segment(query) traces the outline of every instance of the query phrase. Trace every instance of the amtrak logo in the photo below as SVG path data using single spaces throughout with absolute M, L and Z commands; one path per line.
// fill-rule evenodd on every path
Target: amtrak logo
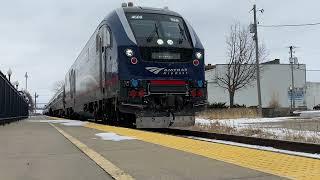
M 147 70 L 155 74 L 160 74 L 158 73 L 165 69 L 165 68 L 151 67 L 146 67 Z
M 146 67 L 145 69 L 152 73 L 156 74 L 169 75 L 184 75 L 188 74 L 188 72 L 187 68 L 167 68 L 151 67 Z

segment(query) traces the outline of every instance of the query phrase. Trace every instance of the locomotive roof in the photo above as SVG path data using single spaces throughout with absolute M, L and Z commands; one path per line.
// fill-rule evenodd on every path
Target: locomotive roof
M 124 12 L 141 13 L 148 13 L 163 14 L 167 15 L 178 16 L 180 17 L 181 15 L 173 11 L 167 9 L 161 8 L 142 7 L 138 6 L 133 6 L 135 7 L 123 7 Z

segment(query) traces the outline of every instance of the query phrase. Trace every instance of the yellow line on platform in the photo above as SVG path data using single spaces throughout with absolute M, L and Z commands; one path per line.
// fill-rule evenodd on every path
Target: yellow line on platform
M 126 173 L 106 159 L 101 155 L 95 151 L 89 148 L 89 147 L 67 133 L 58 127 L 50 123 L 48 123 L 52 126 L 79 149 L 91 159 L 98 165 L 106 172 L 110 175 L 116 180 L 134 180 L 134 178 L 130 176 L 130 175 Z
M 320 160 L 291 155 L 272 152 L 241 147 L 208 142 L 163 134 L 143 131 L 139 130 L 124 128 L 102 125 L 91 123 L 87 123 L 85 127 L 109 132 L 113 132 L 121 135 L 134 137 L 140 140 L 174 149 L 199 155 L 209 158 L 218 160 L 244 167 L 292 179 L 309 179 L 320 180 Z

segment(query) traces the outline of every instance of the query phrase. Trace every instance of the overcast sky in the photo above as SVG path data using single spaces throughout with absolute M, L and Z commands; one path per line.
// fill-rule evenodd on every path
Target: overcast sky
M 64 79 L 65 74 L 101 20 L 112 10 L 121 6 L 121 0 L 92 0 L 88 1 L 70 0 L 1 0 L 0 13 L 0 70 L 5 73 L 10 67 L 14 73 L 11 79 L 20 81 L 20 87 L 25 87 L 24 75 L 27 70 L 29 75 L 28 88 L 33 95 L 35 91 L 39 94 L 39 102 L 47 102 L 51 96 L 54 82 Z M 135 4 L 140 6 L 161 7 L 167 6 L 172 10 L 176 11 L 188 19 L 201 39 L 206 51 L 206 63 L 216 64 L 226 62 L 225 40 L 231 24 L 239 21 L 244 25 L 249 25 L 252 21 L 252 13 L 248 12 L 252 9 L 253 4 L 257 2 L 257 7 L 265 10 L 263 14 L 258 15 L 260 25 L 313 23 L 320 22 L 320 16 L 319 12 L 320 2 L 316 0 L 303 1 L 299 0 L 210 0 L 133 0 Z M 285 28 L 259 28 L 259 38 L 266 46 L 270 60 L 280 58 L 282 63 L 288 63 L 288 46 L 293 45 L 298 47 L 295 53 L 301 63 L 307 64 L 307 69 L 320 69 L 320 63 L 319 59 L 320 53 L 319 45 L 320 39 L 320 26 Z M 320 81 L 320 72 L 307 72 L 307 81 Z

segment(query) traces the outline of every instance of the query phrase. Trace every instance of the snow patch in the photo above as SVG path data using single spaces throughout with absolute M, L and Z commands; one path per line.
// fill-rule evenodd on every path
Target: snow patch
M 300 136 L 310 138 L 320 138 L 320 132 L 314 131 L 299 130 L 283 128 L 278 126 L 272 125 L 264 126 L 259 123 L 265 123 L 276 122 L 287 121 L 295 119 L 295 117 L 279 117 L 277 118 L 250 118 L 228 119 L 224 119 L 218 120 L 216 119 L 212 120 L 208 119 L 196 118 L 196 125 L 205 126 L 209 126 L 217 122 L 222 126 L 231 127 L 240 130 L 248 128 L 251 129 L 258 129 L 263 131 L 263 132 L 272 134 L 280 138 L 284 138 L 290 135 Z
M 296 111 L 292 112 L 295 114 L 299 114 L 301 116 L 299 117 L 309 118 L 320 117 L 320 112 L 319 110 L 315 110 L 313 111 Z
M 87 122 L 79 121 L 72 121 L 70 122 L 69 122 L 61 123 L 66 126 L 85 126 L 83 125 L 87 124 Z
M 279 122 L 289 120 L 294 118 L 292 117 L 279 117 L 275 118 L 248 118 L 230 119 L 212 119 L 214 120 L 200 118 L 196 118 L 196 124 L 201 125 L 209 125 L 213 123 L 218 122 L 221 124 L 226 125 L 232 127 L 241 127 L 246 126 L 257 123 L 262 123 L 275 122 Z
M 262 131 L 270 133 L 275 135 L 276 136 L 284 138 L 284 137 L 292 135 L 305 137 L 306 138 L 320 138 L 320 132 L 315 131 L 299 130 L 283 128 L 261 128 Z
M 209 125 L 215 122 L 215 121 L 208 119 L 196 118 L 195 120 L 195 124 L 198 125 Z
M 89 122 L 82 121 L 72 120 L 62 119 L 60 120 L 29 120 L 29 122 L 35 122 L 50 123 L 56 123 L 61 124 L 67 126 L 83 126 Z
M 118 141 L 129 140 L 133 140 L 136 138 L 125 136 L 121 136 L 115 133 L 97 133 L 99 134 L 95 134 L 95 135 L 100 137 L 101 139 L 105 140 Z

